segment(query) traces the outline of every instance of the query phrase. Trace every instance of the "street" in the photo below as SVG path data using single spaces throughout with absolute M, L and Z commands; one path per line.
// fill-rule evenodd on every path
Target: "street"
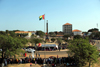
M 45 54 L 47 56 L 45 57 L 50 56 L 57 56 L 58 55 L 60 57 L 67 57 L 68 56 L 67 51 L 37 51 L 34 53 L 35 57 L 37 52 L 37 57 L 39 52 L 40 56 L 44 57 Z M 31 55 L 31 53 L 27 53 L 27 55 Z

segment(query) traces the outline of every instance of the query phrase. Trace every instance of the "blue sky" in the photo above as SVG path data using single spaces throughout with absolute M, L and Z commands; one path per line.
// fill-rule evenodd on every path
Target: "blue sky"
M 44 20 L 39 21 L 39 16 L 45 14 L 45 24 L 48 19 L 48 30 L 49 32 L 54 31 L 62 31 L 62 25 L 68 22 L 69 24 L 70 22 L 73 26 L 73 30 L 76 29 L 78 29 L 82 31 L 87 31 L 89 29 L 93 28 L 97 28 L 97 24 L 98 22 L 98 27 L 100 30 L 100 0 L 0 0 L 0 30 L 4 31 L 7 30 L 17 30 L 32 31 L 40 30 L 44 31 Z M 46 29 L 45 30 L 46 32 Z

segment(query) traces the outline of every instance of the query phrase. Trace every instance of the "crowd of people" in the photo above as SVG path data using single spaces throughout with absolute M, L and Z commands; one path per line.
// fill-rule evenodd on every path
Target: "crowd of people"
M 52 66 L 53 67 L 57 66 L 57 64 L 64 64 L 66 66 L 76 66 L 77 64 L 74 59 L 73 57 L 64 57 L 60 58 L 52 57 L 51 55 L 51 57 L 44 59 L 46 58 L 40 58 L 42 57 L 38 58 L 27 58 L 29 57 L 17 59 L 10 58 L 6 58 L 5 57 L 4 62 L 5 67 L 7 64 L 21 64 L 28 63 L 41 64 L 51 64 Z

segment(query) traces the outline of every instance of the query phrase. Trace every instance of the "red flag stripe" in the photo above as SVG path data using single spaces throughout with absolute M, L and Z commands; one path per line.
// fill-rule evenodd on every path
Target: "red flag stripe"
M 42 15 L 42 19 L 44 19 L 44 15 Z

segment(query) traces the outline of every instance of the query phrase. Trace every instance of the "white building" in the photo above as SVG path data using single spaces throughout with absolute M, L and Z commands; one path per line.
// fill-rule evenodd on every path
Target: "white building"
M 81 35 L 82 37 L 82 32 L 79 30 L 76 29 L 72 31 L 74 35 Z

